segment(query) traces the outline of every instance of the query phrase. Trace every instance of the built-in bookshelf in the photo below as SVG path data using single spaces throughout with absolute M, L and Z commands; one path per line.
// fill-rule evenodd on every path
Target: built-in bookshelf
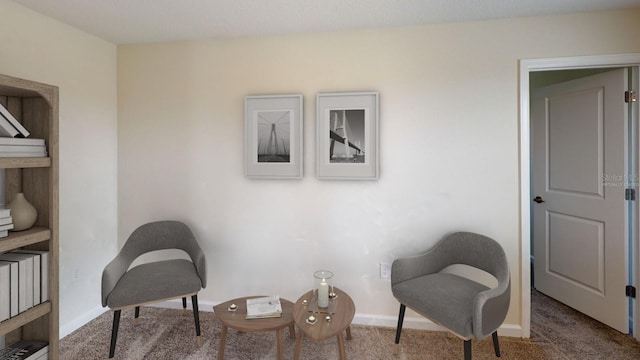
M 58 88 L 54 86 L 0 74 L 0 101 L 23 126 L 31 133 L 29 137 L 45 139 L 48 157 L 0 157 L 0 169 L 4 169 L 4 193 L 5 203 L 10 203 L 17 193 L 24 193 L 29 202 L 37 209 L 38 215 L 35 226 L 25 231 L 10 232 L 8 237 L 0 238 L 0 253 L 20 249 L 44 250 L 49 252 L 49 289 L 48 300 L 0 323 L 0 336 L 5 336 L 5 344 L 9 345 L 21 340 L 30 340 L 47 341 L 49 345 L 49 359 L 57 360 L 59 353 L 59 300 L 58 205 L 58 189 L 59 185 L 58 162 L 58 119 L 59 115 Z

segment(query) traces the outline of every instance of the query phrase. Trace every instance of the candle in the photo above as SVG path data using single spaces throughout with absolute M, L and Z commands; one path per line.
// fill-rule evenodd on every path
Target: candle
M 320 283 L 318 290 L 318 305 L 319 307 L 324 308 L 328 307 L 328 303 L 329 299 L 328 294 L 328 285 L 324 277 Z

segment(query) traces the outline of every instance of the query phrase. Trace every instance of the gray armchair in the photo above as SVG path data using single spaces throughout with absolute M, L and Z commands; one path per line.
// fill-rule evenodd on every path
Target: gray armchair
M 134 307 L 137 321 L 141 305 L 177 298 L 182 298 L 183 309 L 187 309 L 186 297 L 191 296 L 198 346 L 201 342 L 197 297 L 197 292 L 206 287 L 206 261 L 203 253 L 190 229 L 183 223 L 176 221 L 160 221 L 145 224 L 134 230 L 116 257 L 105 268 L 102 275 L 102 305 L 114 311 L 109 358 L 114 356 L 121 310 Z M 129 268 L 133 261 L 144 253 L 166 249 L 179 249 L 186 252 L 192 260 L 175 259 L 152 262 Z
M 480 340 L 491 334 L 496 356 L 500 358 L 500 353 L 497 330 L 506 317 L 510 302 L 510 279 L 508 263 L 503 249 L 495 240 L 482 235 L 466 232 L 458 232 L 447 236 L 426 253 L 412 257 L 398 259 L 393 262 L 391 273 L 391 285 L 393 294 L 400 303 L 400 308 L 395 343 L 399 344 L 404 314 L 407 307 L 449 330 L 464 340 L 464 356 L 466 360 L 471 360 L 471 339 Z M 493 276 L 497 282 L 497 286 L 492 288 L 448 271 L 453 264 L 462 264 L 483 270 Z

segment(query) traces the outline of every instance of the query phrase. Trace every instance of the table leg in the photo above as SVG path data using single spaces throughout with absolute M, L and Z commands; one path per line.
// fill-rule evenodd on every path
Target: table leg
M 222 325 L 220 340 L 220 342 L 217 359 L 222 360 L 224 356 L 225 344 L 226 340 L 227 332 L 228 329 L 226 325 Z
M 293 324 L 289 326 L 289 330 L 290 338 L 295 338 L 296 336 L 295 330 L 295 326 Z
M 278 360 L 283 360 L 283 346 L 284 348 L 283 339 L 283 330 L 281 329 L 279 329 L 275 332 L 277 332 L 277 356 Z
M 342 335 L 342 333 L 341 333 L 337 335 L 338 344 L 339 354 L 339 358 L 342 360 L 346 360 L 346 354 L 344 344 L 344 339 Z
M 299 333 L 296 342 L 296 346 L 294 356 L 294 360 L 299 360 L 301 352 L 302 340 L 303 342 L 304 335 L 303 331 L 299 331 Z
M 351 329 L 350 331 L 350 326 L 348 326 L 346 330 L 346 336 L 347 340 L 352 340 Z

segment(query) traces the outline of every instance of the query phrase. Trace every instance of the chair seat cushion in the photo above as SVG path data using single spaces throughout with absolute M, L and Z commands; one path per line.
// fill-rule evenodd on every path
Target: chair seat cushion
M 399 283 L 392 287 L 393 294 L 403 304 L 435 322 L 464 337 L 473 337 L 473 303 L 476 295 L 480 292 L 489 289 L 486 286 L 457 275 L 446 273 L 435 273 Z
M 142 264 L 130 269 L 123 275 L 107 298 L 107 304 L 111 309 L 152 302 L 194 293 L 201 289 L 201 281 L 192 262 L 182 259 L 175 259 Z

